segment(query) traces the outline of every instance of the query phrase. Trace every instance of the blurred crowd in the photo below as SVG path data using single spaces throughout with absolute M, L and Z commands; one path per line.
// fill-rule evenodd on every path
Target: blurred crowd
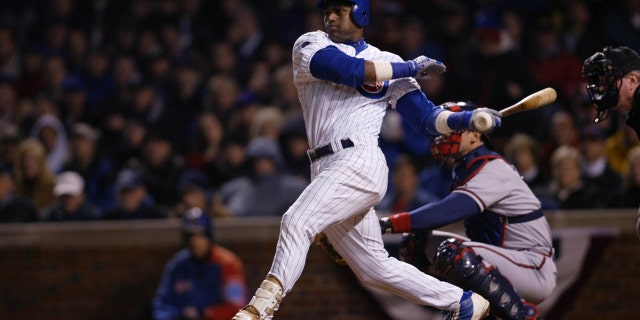
M 292 42 L 304 32 L 322 29 L 322 15 L 314 0 L 251 1 L 245 0 L 146 0 L 114 1 L 44 0 L 22 1 L 8 0 L 0 13 L 0 222 L 160 218 L 179 216 L 188 208 L 198 207 L 217 217 L 281 215 L 309 183 L 308 145 L 290 62 Z M 640 143 L 616 113 L 594 125 L 595 109 L 589 102 L 581 72 L 582 61 L 603 47 L 625 45 L 640 52 L 640 0 L 602 1 L 598 0 L 526 1 L 476 0 L 433 0 L 429 1 L 371 0 L 371 21 L 365 32 L 365 40 L 409 60 L 423 54 L 446 63 L 447 73 L 420 82 L 428 98 L 438 105 L 448 101 L 471 101 L 483 107 L 501 109 L 546 86 L 558 90 L 558 100 L 550 106 L 505 118 L 502 127 L 490 134 L 495 149 L 510 159 L 548 209 L 637 207 L 640 201 Z M 404 211 L 441 198 L 448 192 L 451 163 L 436 163 L 430 154 L 429 142 L 409 129 L 395 111 L 388 110 L 379 141 L 391 167 L 388 193 L 378 210 Z

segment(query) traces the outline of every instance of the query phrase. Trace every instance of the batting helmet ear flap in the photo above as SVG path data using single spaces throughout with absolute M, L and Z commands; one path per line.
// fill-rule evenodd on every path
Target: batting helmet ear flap
M 363 27 L 367 25 L 369 21 L 370 7 L 369 0 L 341 0 L 342 3 L 353 3 L 351 17 L 355 24 L 359 27 Z M 328 4 L 326 3 L 331 1 L 329 0 L 318 0 L 315 5 L 320 9 L 324 9 Z
M 356 25 L 363 27 L 367 25 L 369 21 L 369 0 L 358 0 L 353 2 L 355 3 L 352 10 L 352 17 Z

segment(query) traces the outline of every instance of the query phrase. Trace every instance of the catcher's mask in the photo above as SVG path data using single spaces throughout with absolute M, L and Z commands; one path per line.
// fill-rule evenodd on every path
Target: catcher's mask
M 434 159 L 438 161 L 450 158 L 456 158 L 460 151 L 460 144 L 462 140 L 462 135 L 466 130 L 460 130 L 436 137 L 430 147 L 430 150 Z M 439 106 L 442 108 L 452 112 L 471 111 L 479 107 L 471 102 L 447 102 Z M 489 138 L 486 134 L 482 134 L 481 139 L 489 148 L 493 148 L 492 144 Z
M 582 75 L 589 82 L 586 88 L 592 103 L 596 105 L 597 114 L 595 120 L 596 123 L 605 119 L 609 116 L 609 112 L 618 104 L 618 96 L 622 78 L 631 71 L 640 69 L 640 56 L 634 51 L 627 47 L 605 47 L 602 52 L 597 52 L 583 62 Z

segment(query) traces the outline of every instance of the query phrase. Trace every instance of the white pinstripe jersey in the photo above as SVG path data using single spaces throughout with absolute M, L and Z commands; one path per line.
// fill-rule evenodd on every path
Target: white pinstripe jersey
M 297 88 L 303 111 L 309 145 L 313 148 L 325 145 L 335 140 L 361 135 L 370 135 L 378 137 L 384 115 L 388 106 L 395 108 L 396 101 L 407 93 L 420 88 L 414 78 L 405 78 L 354 88 L 315 78 L 310 71 L 310 61 L 314 54 L 319 50 L 329 46 L 334 46 L 347 55 L 372 61 L 404 62 L 398 55 L 380 50 L 369 44 L 367 48 L 357 54 L 354 47 L 344 44 L 336 43 L 330 40 L 328 34 L 322 31 L 317 31 L 304 34 L 298 38 L 293 47 L 293 59 L 294 81 Z

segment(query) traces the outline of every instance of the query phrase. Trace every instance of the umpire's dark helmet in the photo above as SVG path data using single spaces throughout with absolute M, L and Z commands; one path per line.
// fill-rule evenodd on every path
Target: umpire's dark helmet
M 617 105 L 620 86 L 620 79 L 633 70 L 640 70 L 640 57 L 635 51 L 628 47 L 623 46 L 621 47 L 605 47 L 601 52 L 597 52 L 583 62 L 582 76 L 588 81 L 587 90 L 591 101 L 596 105 L 597 111 L 595 122 L 598 122 L 607 118 L 610 110 Z
M 356 25 L 360 27 L 364 27 L 368 24 L 369 20 L 370 9 L 369 0 L 317 0 L 317 8 L 324 9 L 328 5 L 334 3 L 352 3 L 352 18 Z

